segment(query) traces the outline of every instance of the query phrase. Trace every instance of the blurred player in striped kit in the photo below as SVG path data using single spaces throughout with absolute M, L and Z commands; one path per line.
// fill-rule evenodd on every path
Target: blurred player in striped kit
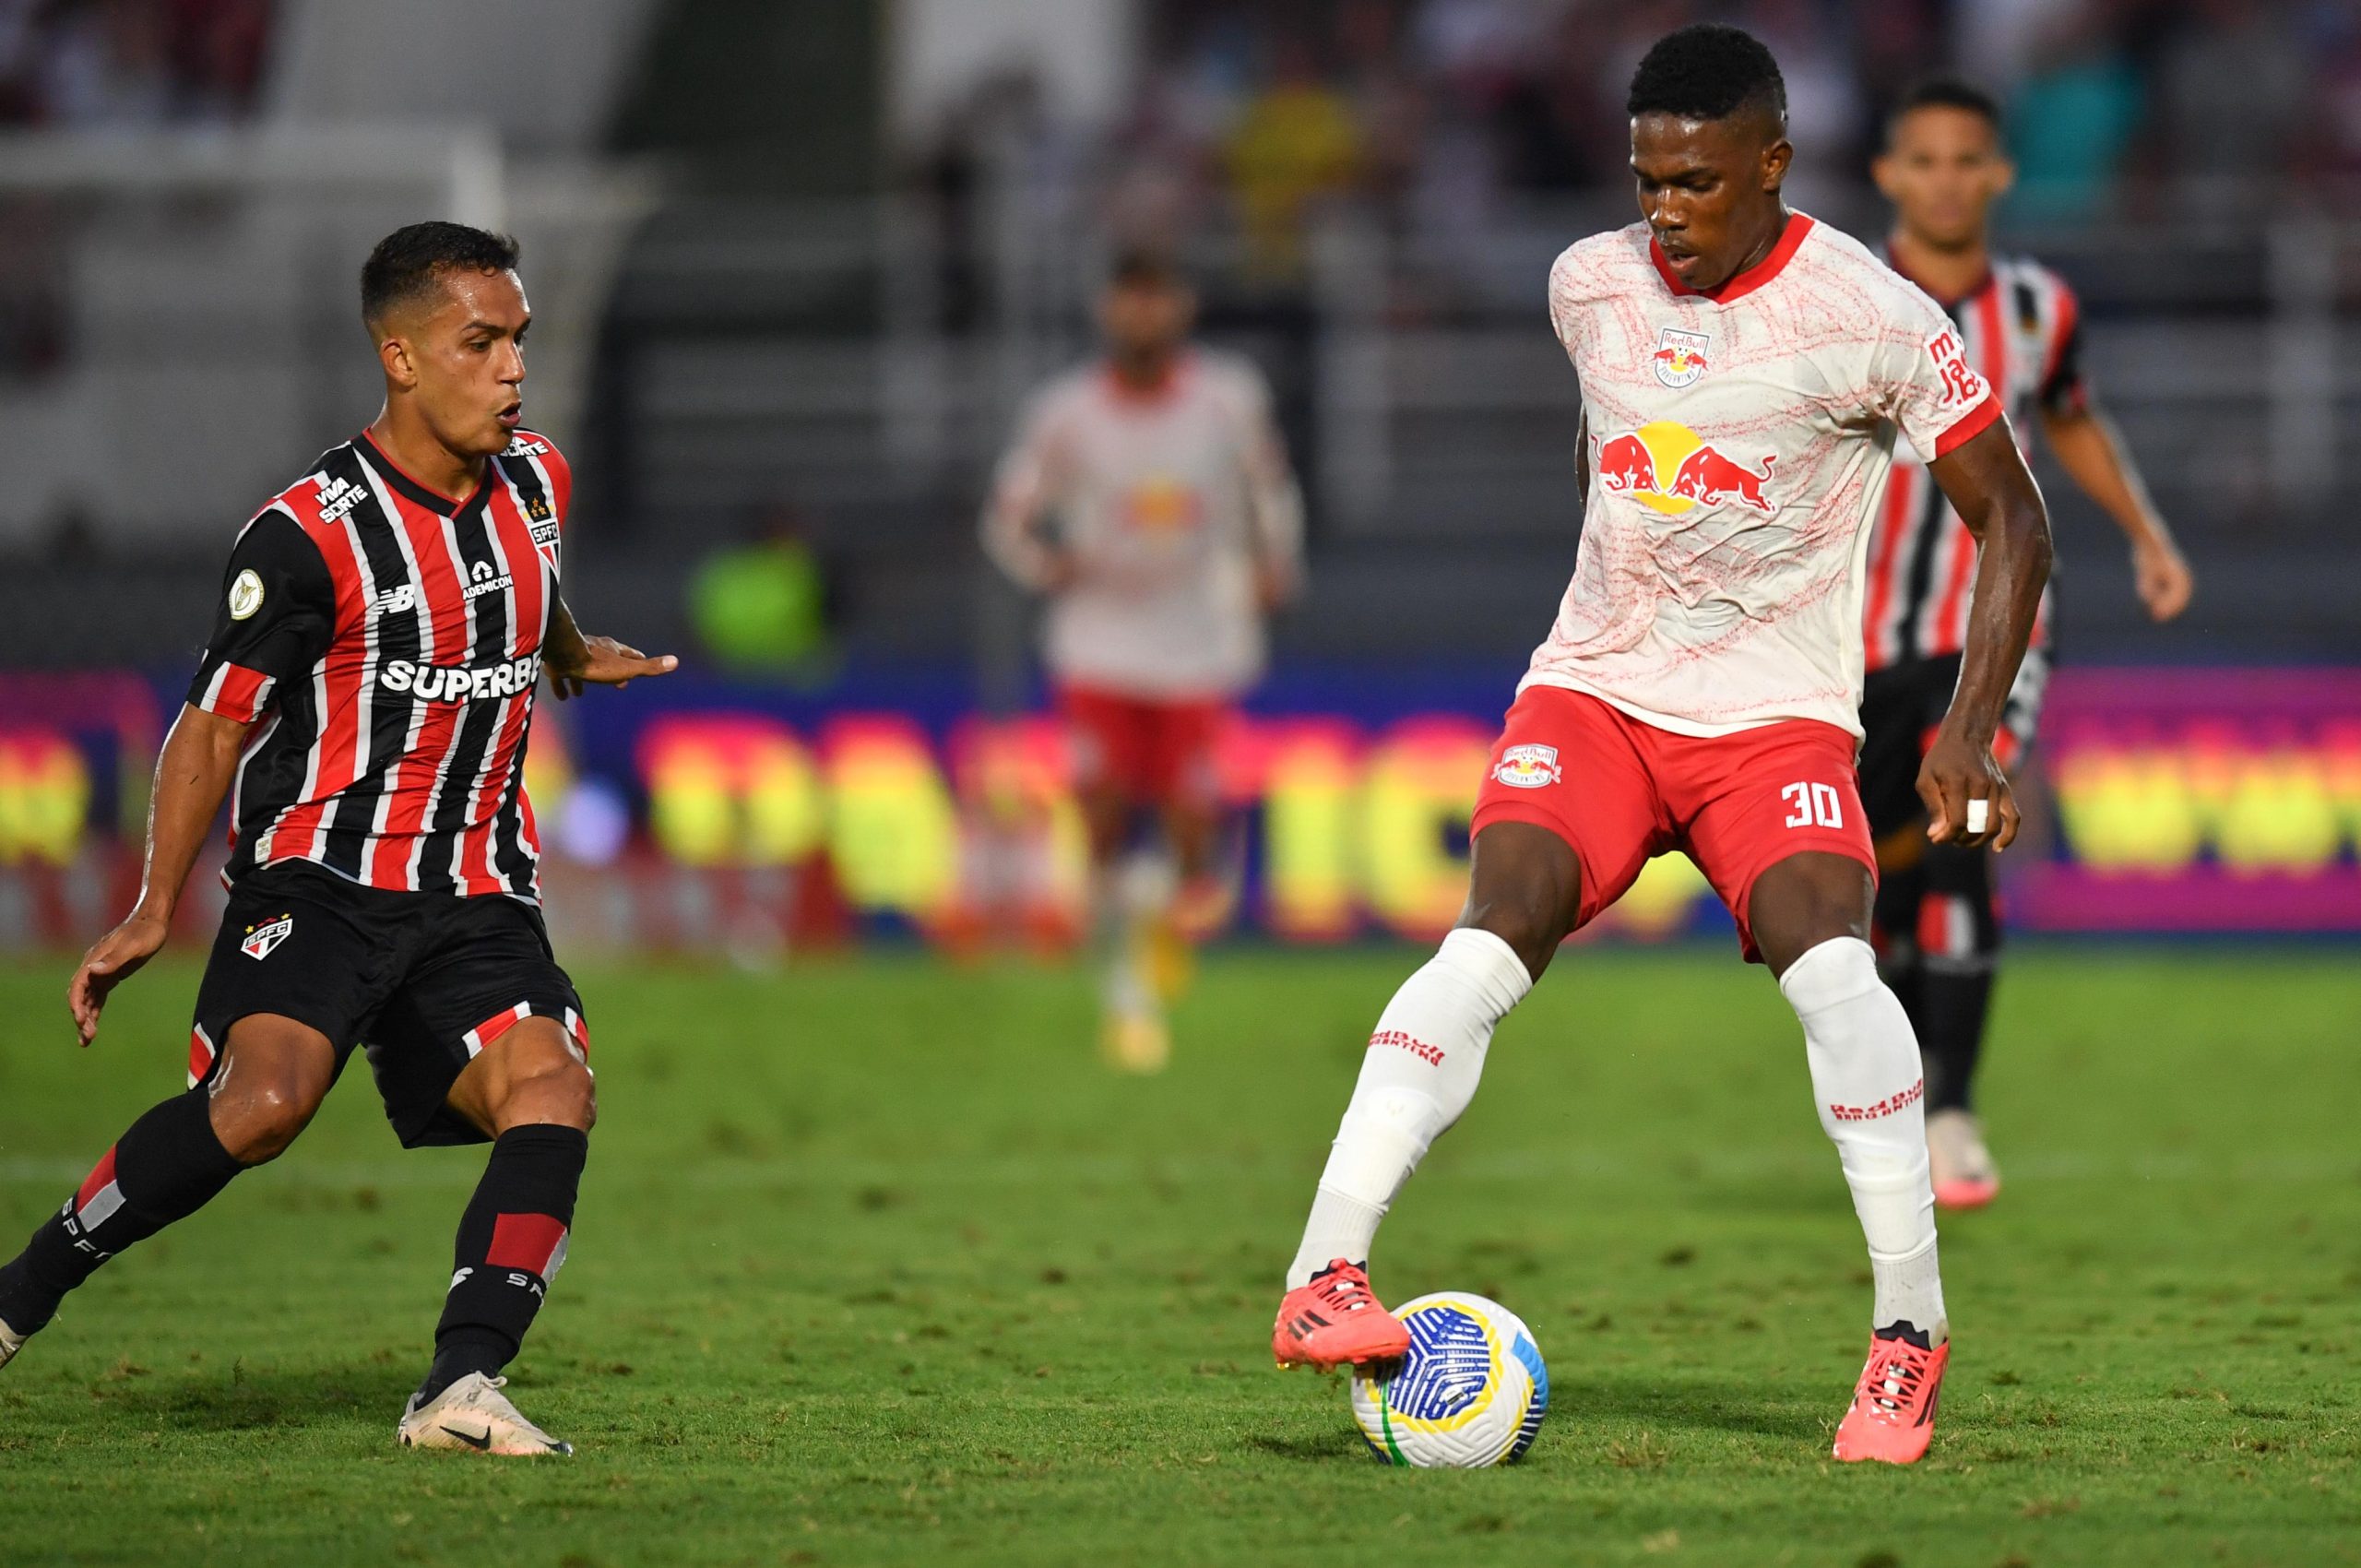
M 1262 376 L 1247 362 L 1192 346 L 1194 294 L 1168 261 L 1144 252 L 1120 256 L 1098 301 L 1105 355 L 1054 379 L 1034 396 L 1001 469 L 981 526 L 986 550 L 1016 582 L 1048 598 L 1043 656 L 1069 731 L 1092 857 L 1092 918 L 1105 972 L 1104 1052 L 1116 1066 L 1157 1071 L 1169 1055 L 1164 1005 L 1186 976 L 1188 946 L 1217 926 L 1230 900 L 1220 872 L 1216 742 L 1233 702 L 1263 671 L 1265 616 L 1294 595 L 1301 576 L 1301 507 Z M 1142 814 L 1158 816 L 1168 857 L 1131 855 Z
M 1945 1207 L 1978 1207 L 1997 1195 L 1999 1179 L 1969 1099 L 1990 999 L 2000 932 L 1988 856 L 1981 846 L 1928 843 L 1926 809 L 1915 786 L 1923 754 L 1958 682 L 1976 565 L 1976 543 L 1921 461 L 1900 452 L 1872 533 L 1864 605 L 1866 652 L 1861 782 L 1881 871 L 1876 911 L 1885 974 L 1914 1022 L 1925 1065 L 1927 1118 L 1935 1195 Z M 2110 422 L 2095 408 L 2082 372 L 2078 302 L 2065 281 L 2035 262 L 1990 253 L 1989 211 L 2012 181 L 1996 102 L 1975 86 L 1938 78 L 1914 88 L 1894 112 L 1874 177 L 1896 212 L 1884 259 L 1950 313 L 1975 366 L 2003 399 L 2021 443 L 2037 422 L 2059 467 L 2118 524 L 2130 544 L 2138 595 L 2155 621 L 2173 619 L 2190 600 L 2192 576 Z M 2029 650 L 2011 692 L 1996 749 L 2004 766 L 2018 767 L 2034 737 L 2050 666 L 2051 602 L 2046 594 Z

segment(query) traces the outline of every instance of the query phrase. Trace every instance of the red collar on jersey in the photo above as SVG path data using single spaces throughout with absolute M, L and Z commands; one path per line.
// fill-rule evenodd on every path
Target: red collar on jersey
M 1102 368 L 1102 378 L 1110 395 L 1121 404 L 1143 408 L 1157 405 L 1169 399 L 1195 367 L 1195 351 L 1185 347 L 1174 355 L 1167 364 L 1163 376 L 1153 386 L 1142 387 L 1133 386 L 1121 377 L 1110 359 Z
M 1652 233 L 1649 244 L 1650 257 L 1662 279 L 1677 297 L 1701 296 L 1717 303 L 1728 303 L 1758 290 L 1774 279 L 1790 261 L 1816 221 L 1802 212 L 1793 212 L 1779 241 L 1762 260 L 1733 276 L 1713 290 L 1694 290 L 1679 279 Z
M 482 496 L 492 481 L 494 465 L 493 459 L 486 459 L 482 475 L 474 492 L 464 501 L 450 498 L 419 481 L 399 468 L 364 430 L 356 439 L 356 445 L 396 492 L 416 505 L 445 516 L 456 516 Z
M 1939 294 L 1901 265 L 1890 242 L 1880 247 L 1880 257 L 1892 270 L 1925 292 L 1948 313 L 1980 295 L 1994 283 L 1995 276 L 1987 261 L 1985 268 L 1972 286 L 1958 295 L 1948 298 Z

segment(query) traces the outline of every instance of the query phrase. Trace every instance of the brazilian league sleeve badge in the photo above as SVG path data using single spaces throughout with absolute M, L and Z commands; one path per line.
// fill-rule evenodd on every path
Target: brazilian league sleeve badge
M 1493 771 L 1494 778 L 1502 785 L 1523 789 L 1540 789 L 1559 782 L 1561 777 L 1558 748 L 1544 744 L 1524 743 L 1506 747 Z
M 1661 329 L 1658 347 L 1652 357 L 1656 378 L 1666 386 L 1678 390 L 1694 384 L 1710 367 L 1707 356 L 1710 334 L 1669 327 Z

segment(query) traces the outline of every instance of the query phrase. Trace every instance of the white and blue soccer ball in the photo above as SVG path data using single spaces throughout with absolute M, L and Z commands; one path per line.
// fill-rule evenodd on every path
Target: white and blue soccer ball
M 1474 1294 L 1449 1292 L 1423 1296 L 1394 1310 L 1409 1332 L 1411 1347 L 1405 1359 L 1356 1369 L 1349 1386 L 1352 1408 L 1362 1434 L 1378 1458 L 1397 1467 L 1477 1468 L 1514 1462 L 1530 1447 L 1547 1413 L 1549 1393 L 1546 1366 L 1526 1324 L 1499 1303 Z

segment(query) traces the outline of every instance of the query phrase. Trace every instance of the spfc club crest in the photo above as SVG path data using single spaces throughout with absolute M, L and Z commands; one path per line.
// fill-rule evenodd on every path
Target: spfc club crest
M 241 950 L 249 956 L 258 961 L 266 958 L 291 933 L 292 921 L 290 913 L 266 923 L 248 928 L 241 944 Z
M 1658 347 L 1653 356 L 1655 372 L 1661 384 L 1674 389 L 1682 389 L 1695 383 L 1710 367 L 1707 352 L 1710 342 L 1710 334 L 1667 327 L 1661 330 Z

